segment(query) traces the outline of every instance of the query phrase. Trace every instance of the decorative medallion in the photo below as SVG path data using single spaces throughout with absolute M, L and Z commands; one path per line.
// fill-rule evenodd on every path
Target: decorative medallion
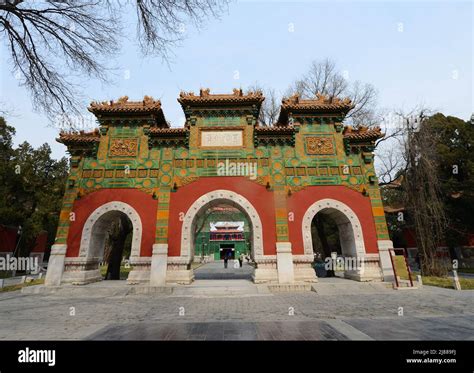
M 116 139 L 112 139 L 111 141 L 109 150 L 110 156 L 117 157 L 129 157 L 137 155 L 138 143 L 138 139 L 130 139 L 118 138 Z
M 331 137 L 305 137 L 306 145 L 306 150 L 308 154 L 334 154 L 334 145 Z

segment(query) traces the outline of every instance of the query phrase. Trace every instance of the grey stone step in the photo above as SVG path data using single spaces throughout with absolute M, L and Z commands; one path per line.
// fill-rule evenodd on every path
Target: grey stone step
M 125 281 L 115 282 L 101 282 L 84 285 L 77 285 L 47 286 L 41 285 L 26 287 L 21 290 L 21 294 L 40 294 L 49 295 L 51 294 L 76 297 L 81 296 L 93 297 L 114 296 L 121 296 L 139 294 L 147 294 L 151 295 L 155 294 L 172 296 L 177 297 L 188 297 L 200 296 L 204 297 L 231 296 L 250 296 L 270 294 L 267 286 L 254 284 L 252 282 L 244 280 L 198 280 L 190 285 L 170 285 L 157 287 L 146 285 L 127 285 Z
M 384 293 L 392 291 L 392 284 L 388 283 L 362 283 L 356 282 L 349 280 L 345 280 L 348 282 L 334 283 L 323 283 L 319 282 L 312 285 L 312 290 L 321 295 L 348 295 L 357 294 Z

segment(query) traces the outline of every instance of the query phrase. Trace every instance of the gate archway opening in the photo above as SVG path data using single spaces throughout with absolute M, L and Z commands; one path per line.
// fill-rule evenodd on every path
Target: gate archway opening
M 194 270 L 195 279 L 244 279 L 251 280 L 256 266 L 255 259 L 263 256 L 262 224 L 257 212 L 247 199 L 236 193 L 225 190 L 218 190 L 206 194 L 195 201 L 186 214 L 183 224 L 182 231 L 181 257 L 187 258 Z M 202 232 L 205 225 L 208 232 Z
M 84 225 L 82 233 L 80 251 L 80 257 L 84 258 L 89 268 L 96 270 L 98 279 L 113 280 L 126 280 L 131 269 L 129 262 L 130 257 L 138 257 L 141 244 L 142 228 L 141 221 L 137 212 L 129 205 L 125 203 L 116 201 L 104 204 L 95 210 L 89 217 Z
M 194 270 L 195 279 L 242 279 L 251 280 L 254 267 L 251 254 L 251 238 L 252 230 L 246 215 L 238 208 L 227 203 L 217 203 L 210 204 L 197 215 L 194 232 L 194 265 L 200 265 Z
M 351 277 L 352 274 L 361 270 L 358 266 L 360 261 L 364 255 L 365 249 L 361 225 L 359 219 L 352 209 L 343 203 L 332 199 L 324 199 L 313 204 L 307 211 L 303 219 L 303 237 L 305 254 L 314 254 L 317 261 L 318 276 L 322 275 L 329 277 L 335 276 L 338 268 L 344 272 L 344 277 Z M 339 258 L 336 262 L 333 260 Z
M 104 249 L 101 274 L 102 273 L 105 280 L 123 280 L 127 279 L 130 266 L 127 261 L 130 255 L 131 247 L 132 225 L 130 220 L 123 212 L 113 211 L 104 215 L 102 218 L 108 220 L 108 228 L 104 245 Z M 110 217 L 105 215 L 110 214 Z M 126 259 L 124 264 L 124 259 Z
M 333 253 L 337 253 L 338 257 L 342 255 L 340 236 L 338 226 L 330 214 L 319 211 L 314 217 L 311 223 L 311 234 L 313 249 L 317 263 L 317 273 L 318 277 L 336 277 L 336 272 L 332 269 L 325 269 L 323 265 L 326 258 L 330 258 Z

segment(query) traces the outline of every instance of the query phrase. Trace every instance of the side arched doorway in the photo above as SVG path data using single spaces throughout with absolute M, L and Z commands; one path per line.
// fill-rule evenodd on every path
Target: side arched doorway
M 321 260 L 328 264 L 332 254 L 339 257 L 338 264 L 344 266 L 344 277 L 356 279 L 360 279 L 364 271 L 364 263 L 365 247 L 361 223 L 358 217 L 350 207 L 339 201 L 331 199 L 324 199 L 314 203 L 309 207 L 304 216 L 302 226 L 302 230 L 305 254 L 310 255 L 321 254 Z M 317 238 L 322 249 L 319 253 L 315 253 L 315 241 Z M 332 260 L 330 264 L 336 264 Z M 330 269 L 329 273 L 333 273 Z
M 102 279 L 120 279 L 120 268 L 124 249 L 127 244 L 130 248 L 130 258 L 138 257 L 140 252 L 142 232 L 142 225 L 140 217 L 134 208 L 126 203 L 118 201 L 114 201 L 105 204 L 93 211 L 87 219 L 82 230 L 79 258 L 83 260 L 87 265 L 83 275 L 85 282 L 89 282 L 98 281 Z M 101 263 L 106 266 L 105 274 L 101 274 Z

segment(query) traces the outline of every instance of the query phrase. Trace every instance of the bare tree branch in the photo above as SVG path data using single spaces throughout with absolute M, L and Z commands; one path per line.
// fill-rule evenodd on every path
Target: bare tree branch
M 261 107 L 258 120 L 260 124 L 266 126 L 270 126 L 274 125 L 277 121 L 279 116 L 281 99 L 277 94 L 275 90 L 271 88 L 270 89 L 266 89 L 257 82 L 251 86 L 247 90 L 247 92 L 256 92 L 258 91 L 263 92 L 265 99 Z
M 43 109 L 47 114 L 68 113 L 78 111 L 79 98 L 72 83 L 60 71 L 64 69 L 103 79 L 105 67 L 98 58 L 115 52 L 115 28 L 116 22 L 101 11 L 101 7 L 98 1 L 86 1 L 80 3 L 70 0 L 60 2 L 50 1 L 29 3 L 20 1 L 0 5 L 0 24 L 6 36 L 6 41 L 10 52 L 13 69 L 23 85 L 30 91 L 35 109 Z
M 170 54 L 171 48 L 177 45 L 183 38 L 186 25 L 191 24 L 199 28 L 206 19 L 211 17 L 216 18 L 223 12 L 229 1 L 227 0 L 182 0 L 178 1 L 162 0 L 137 0 L 138 33 L 140 45 L 144 54 L 157 54 L 167 59 Z
M 374 86 L 370 84 L 364 84 L 358 81 L 351 83 L 348 80 L 337 68 L 335 62 L 329 59 L 313 61 L 308 72 L 299 79 L 294 82 L 287 92 L 287 96 L 298 93 L 300 97 L 310 99 L 315 97 L 317 93 L 321 93 L 330 97 L 349 97 L 355 106 L 346 116 L 346 121 L 356 127 L 360 125 L 372 126 L 378 124 L 379 118 L 376 113 L 376 104 L 377 92 Z
M 111 0 L 63 0 L 59 1 L 51 0 L 31 1 L 9 0 L 0 2 L 0 28 L 11 58 L 12 69 L 22 85 L 29 89 L 35 109 L 42 111 L 51 117 L 61 115 L 64 119 L 69 114 L 79 114 L 82 108 L 77 80 L 91 77 L 107 82 L 107 59 L 119 50 L 119 39 L 122 30 L 121 15 L 128 9 L 119 2 Z M 138 16 L 138 38 L 143 51 L 148 54 L 162 55 L 166 60 L 172 47 L 182 39 L 184 24 L 188 22 L 199 27 L 207 17 L 217 16 L 222 10 L 229 0 L 137 0 L 135 4 Z

